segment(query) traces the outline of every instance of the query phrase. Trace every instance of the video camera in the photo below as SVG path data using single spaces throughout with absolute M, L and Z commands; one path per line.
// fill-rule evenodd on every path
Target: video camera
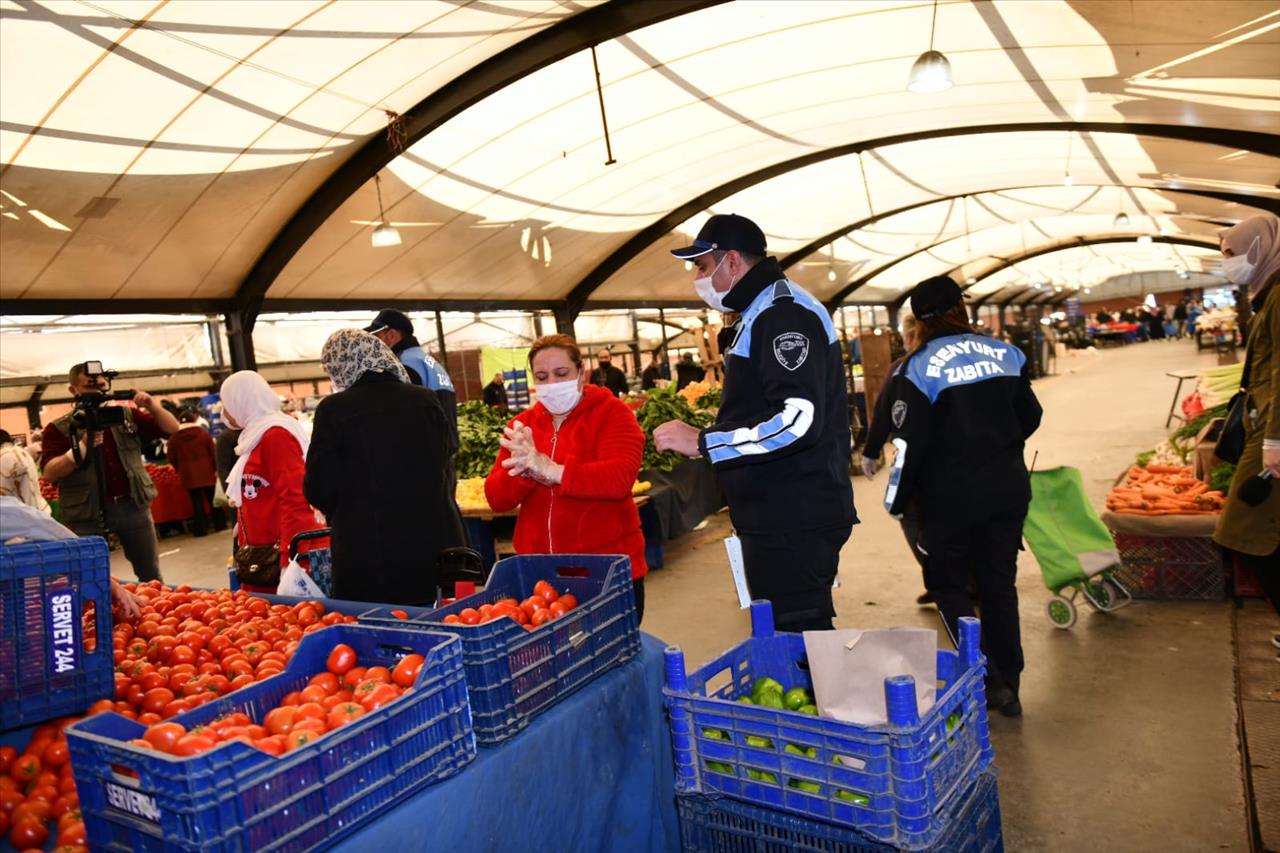
M 133 399 L 136 392 L 132 390 L 112 391 L 111 384 L 118 375 L 117 371 L 104 370 L 100 361 L 86 361 L 84 372 L 100 390 L 83 393 L 75 398 L 72 420 L 74 424 L 81 429 L 92 431 L 102 431 L 111 427 L 123 425 L 125 421 L 125 412 L 123 408 L 106 406 L 107 402 Z

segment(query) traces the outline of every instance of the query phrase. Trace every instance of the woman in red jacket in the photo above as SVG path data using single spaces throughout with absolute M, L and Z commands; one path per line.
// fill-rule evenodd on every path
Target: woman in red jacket
M 252 371 L 239 371 L 226 378 L 221 387 L 222 415 L 227 424 L 242 431 L 235 447 L 237 460 L 228 477 L 226 490 L 229 503 L 238 509 L 237 545 L 269 546 L 278 544 L 280 568 L 288 564 L 288 545 L 295 533 L 316 528 L 315 514 L 303 494 L 305 459 L 309 438 L 297 420 L 281 412 L 279 399 L 263 377 Z M 249 591 L 274 593 L 277 586 L 247 584 L 242 580 L 242 587 Z
M 488 504 L 499 513 L 520 506 L 513 542 L 517 553 L 622 553 L 630 557 L 638 617 L 642 618 L 644 602 L 643 576 L 647 573 L 640 520 L 631 492 L 640 468 L 645 438 L 632 411 L 606 388 L 586 384 L 580 351 L 572 338 L 562 335 L 541 336 L 531 347 L 530 359 L 537 390 L 537 404 L 514 418 L 504 431 L 501 450 L 484 486 Z

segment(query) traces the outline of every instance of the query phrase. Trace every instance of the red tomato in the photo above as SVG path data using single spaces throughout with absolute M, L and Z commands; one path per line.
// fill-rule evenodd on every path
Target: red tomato
M 85 826 L 82 821 L 69 823 L 59 829 L 57 840 L 57 845 L 71 845 L 86 846 L 88 842 Z
M 325 719 L 327 715 L 324 708 L 317 702 L 312 702 L 308 701 L 298 705 L 294 717 L 295 728 L 298 722 L 306 718 Z
M 533 613 L 539 609 L 543 609 L 547 606 L 545 600 L 540 597 L 535 595 L 527 598 L 522 601 L 520 605 L 521 609 L 525 612 L 526 616 L 532 619 Z
M 327 732 L 328 728 L 326 718 L 309 717 L 296 722 L 288 735 L 291 736 L 304 731 L 311 732 L 317 735 L 321 735 Z
M 35 787 L 27 796 L 28 803 L 39 800 L 48 803 L 51 807 L 56 802 L 60 795 L 55 784 L 45 784 Z
M 319 703 L 330 694 L 324 688 L 317 685 L 309 685 L 300 692 L 300 699 L 302 703 Z M 325 673 L 331 675 L 333 673 Z
M 360 704 L 368 711 L 376 710 L 399 697 L 401 691 L 392 684 L 384 683 L 377 683 L 373 689 L 365 694 L 360 700 Z
M 369 667 L 366 671 L 365 676 L 365 681 L 375 681 L 383 683 L 391 683 L 391 672 L 387 667 L 378 665 L 378 666 Z
M 42 848 L 48 839 L 49 833 L 42 820 L 30 819 L 20 821 L 14 821 L 10 830 L 9 838 L 14 847 L 19 850 L 36 849 Z
M 176 698 L 174 692 L 166 687 L 157 687 L 148 690 L 142 698 L 141 707 L 144 711 L 157 714 L 163 711 L 164 707 Z
M 56 740 L 47 745 L 41 757 L 43 766 L 57 769 L 67 764 L 69 757 L 67 745 L 65 740 Z
M 301 730 L 296 732 L 292 732 L 285 737 L 285 750 L 290 751 L 306 745 L 316 740 L 320 735 L 309 730 Z
M 480 613 L 475 608 L 465 608 L 458 613 L 460 622 L 465 625 L 474 625 L 479 624 L 481 617 Z
M 20 783 L 26 783 L 34 780 L 41 770 L 41 760 L 37 755 L 25 754 L 13 761 L 10 767 L 10 776 Z
M 271 735 L 286 735 L 292 729 L 297 710 L 296 706 L 284 705 L 267 712 L 262 724 Z
M 212 737 L 202 734 L 187 734 L 179 739 L 173 746 L 172 754 L 183 757 L 198 755 L 213 748 L 218 744 Z
M 414 683 L 424 662 L 423 656 L 418 654 L 408 654 L 396 666 L 392 673 L 392 679 L 394 683 L 404 688 L 411 687 Z
M 340 683 L 338 676 L 333 673 L 326 671 L 315 675 L 309 680 L 308 685 L 318 687 L 324 690 L 326 695 L 331 695 L 339 691 Z
M 329 672 L 340 676 L 346 673 L 356 666 L 356 654 L 353 648 L 346 644 L 336 644 L 328 656 L 326 667 Z
M 83 816 L 80 808 L 77 806 L 71 809 L 58 818 L 57 823 L 57 828 L 60 832 L 66 825 L 83 820 Z
M 448 614 L 441 620 L 445 624 L 461 624 L 461 618 L 456 614 Z
M 549 605 L 548 609 L 552 615 L 552 618 L 559 618 L 569 611 L 558 599 Z
M 552 620 L 554 617 L 549 609 L 544 608 L 534 611 L 530 618 L 530 624 L 534 627 L 540 626 Z
M 186 730 L 181 724 L 170 722 L 154 724 L 148 728 L 143 737 L 151 746 L 160 751 L 168 753 L 172 752 L 177 741 L 187 734 Z
M 402 620 L 407 620 L 409 617 L 406 611 L 398 609 L 390 610 L 390 613 L 394 618 Z
M 348 689 L 353 689 L 365 680 L 365 674 L 367 670 L 365 667 L 357 666 L 347 672 L 342 678 L 342 685 Z
M 55 801 L 51 810 L 51 818 L 55 819 L 59 819 L 68 812 L 79 808 L 79 800 L 77 795 L 73 793 L 71 794 L 63 794 Z
M 13 809 L 10 815 L 11 825 L 16 825 L 28 819 L 38 820 L 42 824 L 51 818 L 52 803 L 41 800 L 28 800 Z
M 92 704 L 85 715 L 90 716 L 114 710 L 114 703 L 108 699 L 102 699 Z
M 362 706 L 353 702 L 344 702 L 336 705 L 328 712 L 327 722 L 330 729 L 335 729 L 363 715 L 365 711 Z
M 567 592 L 564 594 L 557 600 L 564 605 L 567 610 L 571 610 L 578 606 L 578 601 L 573 594 Z
M 281 736 L 268 736 L 254 741 L 253 745 L 257 748 L 274 756 L 279 756 L 283 754 L 285 750 L 284 738 Z
M 25 798 L 21 792 L 10 789 L 5 790 L 0 790 L 0 813 L 9 814 L 18 806 L 25 802 Z
M 542 598 L 548 605 L 559 598 L 559 593 L 549 585 L 548 585 L 535 594 Z
M 550 583 L 544 579 L 536 582 L 533 588 L 533 594 L 542 597 L 545 590 L 550 590 L 554 591 L 554 589 Z

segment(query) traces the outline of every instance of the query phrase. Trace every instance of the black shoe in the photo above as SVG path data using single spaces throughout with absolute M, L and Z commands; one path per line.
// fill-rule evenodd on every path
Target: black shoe
M 929 605 L 935 603 L 935 599 L 932 593 L 926 590 L 916 598 L 916 603 L 921 606 Z
M 1011 702 L 1017 702 L 1017 697 L 1009 687 L 999 686 L 989 690 L 987 694 L 987 706 L 988 710 L 999 710 Z

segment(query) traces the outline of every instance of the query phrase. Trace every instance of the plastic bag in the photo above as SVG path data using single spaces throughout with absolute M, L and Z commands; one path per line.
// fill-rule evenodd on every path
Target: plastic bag
M 1205 407 L 1199 391 L 1195 390 L 1181 402 L 1181 408 L 1186 420 L 1191 420 L 1197 417 L 1205 411 Z
M 213 508 L 224 508 L 230 505 L 220 478 L 215 480 L 215 489 L 212 504 Z
M 278 595 L 313 598 L 321 598 L 325 597 L 321 589 L 294 558 L 283 571 L 276 591 Z

